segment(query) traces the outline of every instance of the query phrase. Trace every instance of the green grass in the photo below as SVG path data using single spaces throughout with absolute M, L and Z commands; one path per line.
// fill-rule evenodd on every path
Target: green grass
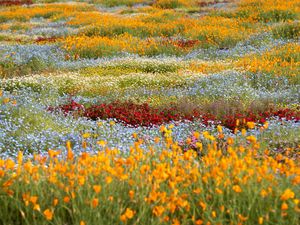
M 19 77 L 31 74 L 39 73 L 53 70 L 53 66 L 50 64 L 48 64 L 41 60 L 36 57 L 32 57 L 28 62 L 19 65 L 11 60 L 4 61 L 0 61 L 0 78 L 6 78 Z
M 279 24 L 272 29 L 272 33 L 275 38 L 293 39 L 298 40 L 300 36 L 300 24 L 299 22 L 295 22 L 293 23 L 285 23 Z

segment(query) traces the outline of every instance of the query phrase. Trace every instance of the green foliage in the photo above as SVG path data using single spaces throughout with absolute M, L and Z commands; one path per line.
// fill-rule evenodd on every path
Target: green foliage
M 4 23 L 8 21 L 9 19 L 8 18 L 4 16 L 0 16 L 0 23 Z
M 150 2 L 150 0 L 91 0 L 92 2 L 97 4 L 101 4 L 107 7 L 124 6 L 128 6 L 132 7 L 134 5 L 144 3 L 142 4 L 146 4 Z
M 47 70 L 51 70 L 52 66 L 39 59 L 35 57 L 33 57 L 28 61 L 24 64 L 20 64 L 20 65 L 16 63 L 11 60 L 1 61 L 0 64 L 0 77 L 3 78 L 7 78 L 18 77 L 30 74 L 35 73 L 41 72 Z
M 124 61 L 115 65 L 109 66 L 106 68 L 112 68 L 110 67 L 116 68 L 120 68 L 125 69 L 125 71 L 129 69 L 131 70 L 135 70 L 136 72 L 153 73 L 162 73 L 162 74 L 166 73 L 170 73 L 175 72 L 179 69 L 182 68 L 182 65 L 174 63 L 168 63 L 156 61 Z
M 122 49 L 118 46 L 110 46 L 103 44 L 97 46 L 96 47 L 91 49 L 92 48 L 81 49 L 79 52 L 80 57 L 83 58 L 91 58 L 106 57 L 120 54 L 121 50 Z
M 28 88 L 33 91 L 36 92 L 40 92 L 45 89 L 42 84 L 38 83 L 29 82 L 23 81 L 12 81 L 10 82 L 6 82 L 5 84 L 1 83 L 0 84 L 0 88 L 6 91 L 12 92 L 16 90 L 24 89 Z
M 294 20 L 297 18 L 297 14 L 290 10 L 273 10 L 269 11 L 264 11 L 259 14 L 259 20 L 263 21 L 264 22 L 279 22 L 283 21 Z
M 85 35 L 88 36 L 102 36 L 113 37 L 127 33 L 133 35 L 133 36 L 137 36 L 143 38 L 145 38 L 150 36 L 151 32 L 148 27 L 141 27 L 138 29 L 134 28 L 130 28 L 124 25 L 118 25 L 120 26 L 106 27 L 100 27 L 90 26 L 83 29 L 80 33 Z
M 116 77 L 127 74 L 137 72 L 139 72 L 138 68 L 125 68 L 117 66 L 118 65 L 114 66 L 113 65 L 111 66 L 106 66 L 94 67 L 90 67 L 84 68 L 80 70 L 80 74 L 86 77 L 95 76 L 109 76 Z
M 10 30 L 15 31 L 25 30 L 26 31 L 30 29 L 26 26 L 22 24 L 15 24 L 11 26 L 10 25 Z
M 0 35 L 0 41 L 4 41 L 8 38 L 7 37 L 6 35 Z
M 168 0 L 166 1 L 162 0 L 158 0 L 154 5 L 157 7 L 164 9 L 172 9 L 181 7 L 183 5 L 177 0 Z
M 286 23 L 280 24 L 276 26 L 272 29 L 272 33 L 275 38 L 293 39 L 298 39 L 300 36 L 300 24 L 299 22 L 296 22 L 292 23 Z

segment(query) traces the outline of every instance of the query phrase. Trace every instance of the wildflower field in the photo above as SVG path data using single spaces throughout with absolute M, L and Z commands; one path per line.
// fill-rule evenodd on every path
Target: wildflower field
M 194 225 L 300 225 L 300 0 L 85 0 L 80 1 L 48 0 L 0 0 L 0 225 L 94 225 L 125 224 L 146 225 L 151 224 Z

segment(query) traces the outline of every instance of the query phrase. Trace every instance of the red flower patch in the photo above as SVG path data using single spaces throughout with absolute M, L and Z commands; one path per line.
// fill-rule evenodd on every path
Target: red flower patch
M 24 5 L 24 4 L 28 5 L 33 4 L 32 0 L 1 0 L 0 3 L 0 5 L 10 6 L 11 5 Z
M 76 113 L 76 115 L 83 116 L 92 120 L 113 118 L 127 125 L 136 126 L 146 126 L 159 125 L 173 121 L 177 121 L 184 120 L 193 121 L 200 118 L 205 125 L 209 125 L 209 121 L 214 121 L 219 124 L 232 130 L 236 128 L 240 129 L 243 128 L 247 128 L 246 122 L 253 122 L 263 124 L 268 117 L 276 116 L 282 119 L 300 121 L 300 116 L 299 111 L 295 111 L 290 109 L 282 109 L 275 111 L 256 113 L 254 113 L 249 110 L 243 113 L 238 113 L 231 115 L 225 115 L 221 118 L 217 118 L 213 115 L 201 112 L 195 109 L 189 112 L 183 112 L 178 107 L 174 106 L 162 108 L 154 108 L 146 103 L 142 104 L 138 104 L 131 102 L 120 102 L 118 101 L 110 103 L 104 103 L 97 105 L 93 105 L 85 108 L 83 105 L 71 100 L 70 103 L 56 107 L 49 107 L 48 111 L 62 110 L 65 114 L 72 113 Z M 237 119 L 241 121 L 238 125 L 236 123 Z
M 56 42 L 57 38 L 55 37 L 38 37 L 35 41 L 36 43 L 51 42 Z

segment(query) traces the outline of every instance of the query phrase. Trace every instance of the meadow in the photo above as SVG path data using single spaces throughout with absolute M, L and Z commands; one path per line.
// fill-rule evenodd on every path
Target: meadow
M 296 0 L 89 0 L 82 1 L 46 0 L 0 0 L 0 225 L 46 224 L 69 225 L 127 224 L 218 225 L 298 225 L 300 220 L 300 24 L 300 2 Z

